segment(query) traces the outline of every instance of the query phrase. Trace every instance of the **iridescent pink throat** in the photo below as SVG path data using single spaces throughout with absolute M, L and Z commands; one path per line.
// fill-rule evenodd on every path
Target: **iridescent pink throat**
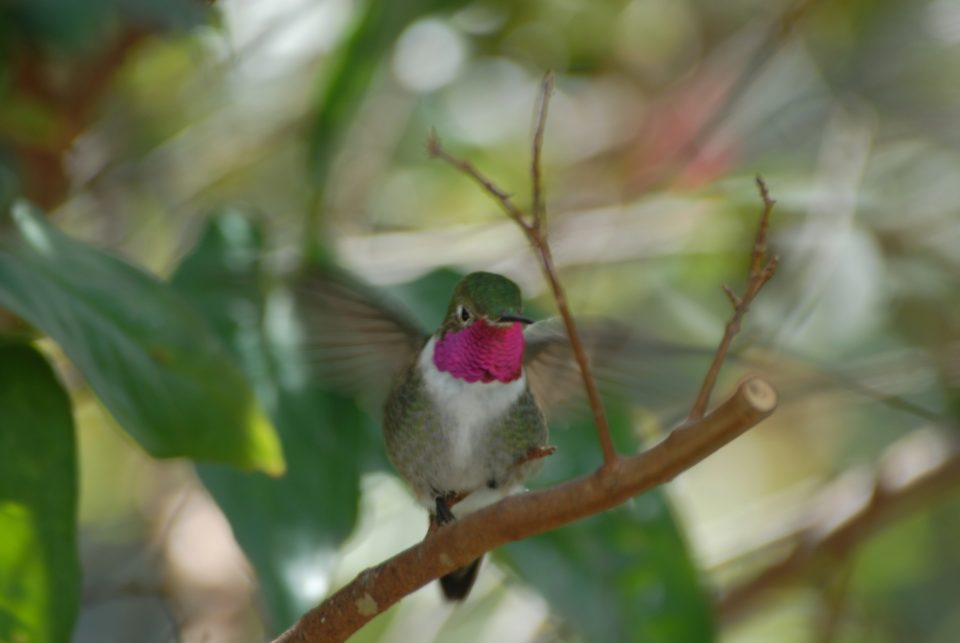
M 523 326 L 519 321 L 505 327 L 487 324 L 480 318 L 467 328 L 457 331 L 448 332 L 436 342 L 433 359 L 434 363 L 437 368 L 467 382 L 508 382 L 518 379 L 521 375 L 522 360 L 524 348 Z

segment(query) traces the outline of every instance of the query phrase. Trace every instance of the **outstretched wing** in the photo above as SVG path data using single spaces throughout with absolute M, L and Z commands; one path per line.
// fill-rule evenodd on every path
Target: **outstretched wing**
M 636 402 L 666 413 L 696 390 L 702 370 L 713 350 L 683 345 L 649 337 L 613 320 L 588 318 L 577 321 L 578 331 L 588 357 L 592 372 L 602 392 L 628 397 Z M 581 375 L 561 318 L 552 318 L 527 327 L 526 331 L 525 368 L 531 389 L 545 411 L 554 415 L 586 408 L 586 397 Z
M 294 300 L 304 327 L 303 349 L 312 374 L 328 387 L 353 394 L 377 395 L 383 400 L 391 383 L 399 370 L 410 364 L 425 342 L 426 334 L 405 310 L 394 303 L 384 294 L 343 274 L 336 273 L 328 269 L 315 269 L 300 276 L 294 283 Z

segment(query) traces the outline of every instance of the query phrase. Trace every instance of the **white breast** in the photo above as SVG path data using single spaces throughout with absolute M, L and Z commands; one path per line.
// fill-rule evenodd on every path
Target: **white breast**
M 450 440 L 450 468 L 454 475 L 462 478 L 458 483 L 465 486 L 451 487 L 457 489 L 468 489 L 485 483 L 484 472 L 471 470 L 471 465 L 479 459 L 471 456 L 482 442 L 491 421 L 500 416 L 513 405 L 525 389 L 525 375 L 511 382 L 466 382 L 436 368 L 433 359 L 436 337 L 431 337 L 421 353 L 418 364 L 428 393 L 441 411 Z

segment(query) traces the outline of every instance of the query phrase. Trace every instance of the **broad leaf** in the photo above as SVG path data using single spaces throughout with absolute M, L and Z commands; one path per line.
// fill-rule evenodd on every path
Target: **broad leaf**
M 0 304 L 53 337 L 78 368 L 120 425 L 156 457 L 185 456 L 280 474 L 284 467 L 279 441 L 243 375 L 202 318 L 171 287 L 138 268 L 60 233 L 23 203 L 16 204 L 10 214 L 0 214 Z
M 60 642 L 69 640 L 79 605 L 80 575 L 76 541 L 77 488 L 76 446 L 69 400 L 49 366 L 41 355 L 28 345 L 0 345 L 0 453 L 4 454 L 0 468 L 0 641 Z
M 290 341 L 294 326 L 291 307 L 284 306 L 282 294 L 275 296 L 269 306 L 259 266 L 261 243 L 259 231 L 238 213 L 226 212 L 213 219 L 197 246 L 179 268 L 172 281 L 211 322 L 242 363 L 274 419 L 287 455 L 287 475 L 280 479 L 238 472 L 222 466 L 202 465 L 198 467 L 202 479 L 228 517 L 236 537 L 255 568 L 265 599 L 273 631 L 283 630 L 326 593 L 337 548 L 354 526 L 358 507 L 360 467 L 367 452 L 381 449 L 379 437 L 374 437 L 369 419 L 349 400 L 321 391 L 307 380 L 299 352 Z

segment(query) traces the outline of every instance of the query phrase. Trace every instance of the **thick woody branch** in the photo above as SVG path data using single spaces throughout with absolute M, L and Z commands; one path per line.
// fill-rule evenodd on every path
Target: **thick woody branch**
M 344 641 L 367 622 L 402 598 L 437 578 L 466 564 L 488 551 L 506 543 L 538 534 L 606 510 L 670 480 L 717 450 L 771 414 L 777 403 L 777 393 L 766 380 L 755 377 L 741 383 L 733 396 L 704 418 L 674 429 L 664 440 L 638 455 L 616 459 L 606 468 L 589 475 L 539 491 L 513 496 L 437 530 L 425 540 L 375 567 L 368 569 L 317 607 L 308 612 L 292 627 L 276 639 L 275 643 L 303 643 Z
M 893 445 L 876 471 L 853 471 L 832 484 L 813 502 L 809 513 L 810 517 L 788 541 L 792 543 L 780 559 L 753 577 L 725 593 L 718 602 L 718 612 L 723 620 L 729 622 L 740 618 L 773 594 L 773 590 L 794 584 L 820 580 L 856 547 L 886 523 L 910 510 L 925 506 L 931 500 L 938 499 L 946 492 L 960 487 L 960 447 L 952 437 L 930 431 L 920 431 Z

